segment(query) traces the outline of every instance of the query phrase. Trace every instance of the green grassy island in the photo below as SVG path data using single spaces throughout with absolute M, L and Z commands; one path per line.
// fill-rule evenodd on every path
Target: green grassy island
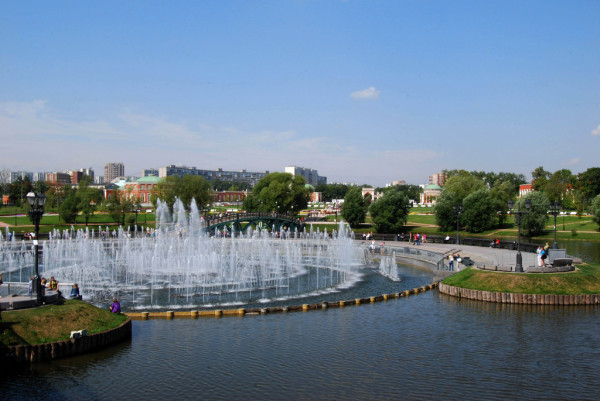
M 483 271 L 472 268 L 465 269 L 442 281 L 446 285 L 468 289 L 502 293 L 541 294 L 572 295 L 579 295 L 600 294 L 600 265 L 584 264 L 578 265 L 575 271 L 567 273 L 551 273 L 543 274 L 537 273 L 523 274 Z
M 85 302 L 76 300 L 66 300 L 62 299 L 56 304 L 36 308 L 1 312 L 0 329 L 0 346 L 35 345 L 60 341 L 69 340 L 71 331 L 86 329 L 88 334 L 98 333 L 118 327 L 127 320 L 127 316 L 120 314 L 113 314 L 107 309 L 101 309 Z

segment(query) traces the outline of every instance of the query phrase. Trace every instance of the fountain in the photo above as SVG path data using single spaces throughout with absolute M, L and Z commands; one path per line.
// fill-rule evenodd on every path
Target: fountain
M 326 231 L 292 232 L 279 238 L 263 228 L 233 235 L 227 238 L 207 235 L 203 219 L 193 201 L 188 214 L 180 200 L 176 200 L 172 214 L 166 204 L 159 201 L 156 208 L 157 224 L 153 230 L 135 228 L 133 232 L 105 228 L 106 234 L 82 229 L 51 233 L 50 240 L 43 242 L 43 261 L 40 271 L 44 277 L 54 276 L 62 282 L 79 283 L 84 299 L 103 306 L 113 297 L 119 298 L 128 309 L 148 309 L 218 307 L 294 299 L 333 292 L 353 285 L 361 279 L 361 270 L 365 264 L 364 252 L 354 245 L 353 234 L 342 222 L 333 236 Z M 13 281 L 28 282 L 34 258 L 25 243 L 3 241 L 0 233 L 0 271 L 7 272 Z
M 398 271 L 398 267 L 396 263 L 396 255 L 394 251 L 390 257 L 386 255 L 381 257 L 379 268 L 379 273 L 385 277 L 393 281 L 401 281 L 401 277 L 399 275 Z

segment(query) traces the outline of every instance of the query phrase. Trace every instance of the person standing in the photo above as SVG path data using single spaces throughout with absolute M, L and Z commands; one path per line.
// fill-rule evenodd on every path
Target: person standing
M 538 247 L 536 252 L 537 254 L 537 261 L 538 267 L 541 267 L 542 265 L 542 253 L 543 249 L 541 245 L 539 246 Z
M 454 257 L 452 253 L 450 253 L 449 256 L 449 271 L 454 271 Z

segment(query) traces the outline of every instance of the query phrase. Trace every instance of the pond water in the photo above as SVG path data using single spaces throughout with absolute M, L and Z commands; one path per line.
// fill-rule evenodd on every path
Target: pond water
M 600 382 L 600 359 L 597 351 L 600 347 L 600 310 L 596 307 L 579 307 L 504 305 L 457 299 L 430 291 L 423 294 L 372 304 L 307 312 L 214 319 L 133 321 L 132 341 L 93 354 L 15 369 L 4 367 L 0 381 L 2 399 L 80 400 L 147 399 L 273 400 L 386 399 L 597 399 Z M 402 267 L 403 277 L 411 277 L 395 285 L 414 287 L 418 282 L 429 283 L 432 277 L 417 270 Z

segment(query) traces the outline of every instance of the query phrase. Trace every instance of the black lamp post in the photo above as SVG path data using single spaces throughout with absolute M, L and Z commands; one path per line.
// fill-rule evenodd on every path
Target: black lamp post
M 338 209 L 339 205 L 336 201 L 334 209 L 335 211 L 335 223 L 337 223 L 338 219 L 337 217 L 338 213 Z
M 517 254 L 516 259 L 515 272 L 523 272 L 522 261 L 522 256 L 520 250 L 520 239 L 521 217 L 526 214 L 529 214 L 531 206 L 531 201 L 532 200 L 528 199 L 525 201 L 526 211 L 521 211 L 520 207 L 520 203 L 516 203 L 518 208 L 516 212 L 513 213 L 517 216 L 518 234 L 518 243 Z M 511 212 L 514 206 L 514 203 L 511 199 L 508 203 L 508 207 Z
M 29 215 L 35 226 L 35 238 L 33 242 L 35 249 L 35 272 L 33 286 L 36 293 L 36 301 L 39 306 L 43 303 L 43 297 L 39 273 L 39 247 L 38 243 L 39 237 L 39 224 L 44 211 L 44 205 L 47 197 L 41 193 L 28 192 L 27 196 L 27 200 L 30 206 Z
M 459 231 L 460 227 L 459 223 L 460 219 L 460 214 L 461 214 L 463 210 L 463 206 L 459 204 L 457 204 L 453 206 L 453 208 L 457 215 L 457 232 L 456 243 L 457 245 L 460 244 L 460 236 Z
M 557 216 L 560 212 L 561 208 L 561 204 L 557 201 L 558 202 L 551 202 L 550 205 L 550 214 L 554 216 L 554 242 L 553 247 L 554 249 L 558 249 L 556 234 L 557 224 Z
M 138 219 L 138 213 L 140 212 L 140 208 L 139 208 L 134 205 L 133 207 L 132 205 L 132 212 L 135 212 L 135 224 L 137 227 Z

